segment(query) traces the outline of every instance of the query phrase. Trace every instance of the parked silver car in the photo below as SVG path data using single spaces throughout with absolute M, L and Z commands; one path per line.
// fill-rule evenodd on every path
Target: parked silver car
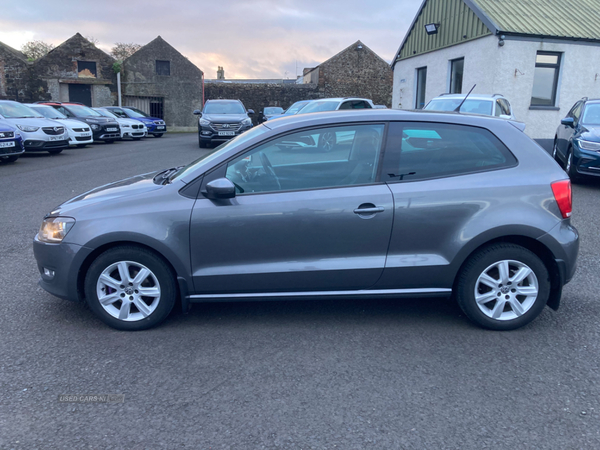
M 547 305 L 557 310 L 562 288 L 574 275 L 578 250 L 578 233 L 571 223 L 571 186 L 568 177 L 547 153 L 507 120 L 459 114 L 375 110 L 367 112 L 343 112 L 297 115 L 268 122 L 249 130 L 188 165 L 134 177 L 94 189 L 59 206 L 45 217 L 33 244 L 43 288 L 54 295 L 73 300 L 86 300 L 91 308 L 107 325 L 124 330 L 148 329 L 164 320 L 178 300 L 186 310 L 190 302 L 278 299 L 454 296 L 467 316 L 484 328 L 511 330 L 531 322 Z M 319 151 L 316 144 L 323 133 L 345 137 L 329 153 Z
M 6 121 L 20 130 L 24 146 L 26 151 L 47 151 L 51 154 L 57 154 L 69 146 L 69 135 L 63 124 L 56 121 L 45 118 L 43 115 L 20 103 L 12 101 L 0 100 L 0 119 L 6 119 Z
M 436 111 L 453 111 L 465 100 L 460 109 L 461 113 L 470 113 L 494 116 L 506 119 L 514 120 L 515 118 L 512 107 L 508 99 L 499 94 L 488 95 L 484 94 L 470 94 L 465 101 L 466 94 L 442 94 L 429 102 L 424 108 L 425 110 Z

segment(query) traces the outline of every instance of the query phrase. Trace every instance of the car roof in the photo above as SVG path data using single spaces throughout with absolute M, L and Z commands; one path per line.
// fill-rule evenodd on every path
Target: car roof
M 340 98 L 323 98 L 310 100 L 310 101 L 315 102 L 333 101 L 340 102 L 350 100 L 364 100 L 368 101 L 369 99 L 364 98 L 352 97 L 342 97 Z
M 480 100 L 493 100 L 499 98 L 505 98 L 502 94 L 492 94 L 494 95 L 486 94 L 470 94 L 467 99 Z M 436 97 L 431 100 L 446 99 L 464 99 L 466 96 L 466 94 L 443 94 Z
M 241 103 L 241 101 L 240 100 L 232 99 L 208 99 L 210 100 L 206 100 L 205 103 L 212 102 L 236 102 Z

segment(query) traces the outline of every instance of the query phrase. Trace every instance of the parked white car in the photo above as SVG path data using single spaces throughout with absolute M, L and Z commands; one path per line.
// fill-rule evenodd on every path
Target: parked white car
M 51 106 L 39 104 L 27 104 L 27 106 L 49 119 L 55 120 L 65 126 L 69 136 L 69 146 L 77 146 L 78 148 L 82 148 L 89 144 L 93 143 L 93 135 L 89 126 L 85 123 L 77 120 L 69 119 L 59 111 Z
M 461 107 L 459 112 L 494 116 L 506 119 L 515 120 L 515 117 L 510 102 L 503 96 L 499 94 L 490 95 L 478 94 L 470 94 Z M 465 98 L 466 94 L 442 94 L 429 102 L 424 108 L 425 110 L 438 111 L 454 111 Z
M 46 118 L 39 113 L 20 103 L 12 101 L 0 100 L 0 119 L 4 119 L 12 125 L 17 127 L 20 131 L 24 142 L 25 151 L 47 151 L 51 154 L 58 154 L 68 147 L 69 143 L 69 136 L 67 130 L 63 125 L 56 121 Z
M 110 111 L 106 109 L 102 108 L 91 108 L 93 109 L 105 117 L 110 118 L 115 120 L 119 123 L 121 131 L 121 138 L 131 138 L 134 140 L 139 140 L 143 137 L 146 137 L 148 132 L 147 127 L 141 122 L 135 119 L 123 118 L 117 116 Z
M 339 110 L 353 110 L 374 109 L 375 106 L 370 99 L 346 97 L 347 98 L 328 98 L 313 100 L 301 109 L 298 114 Z

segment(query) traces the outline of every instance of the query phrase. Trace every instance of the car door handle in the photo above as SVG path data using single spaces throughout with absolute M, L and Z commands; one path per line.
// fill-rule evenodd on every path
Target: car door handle
M 378 213 L 386 211 L 384 207 L 366 207 L 362 208 L 360 207 L 356 209 L 355 208 L 354 213 L 360 215 L 369 215 Z

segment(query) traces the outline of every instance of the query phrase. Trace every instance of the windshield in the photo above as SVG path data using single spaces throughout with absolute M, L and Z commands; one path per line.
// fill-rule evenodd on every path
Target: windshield
M 493 102 L 486 100 L 467 99 L 461 107 L 460 112 L 487 115 L 492 115 Z M 462 98 L 445 98 L 433 100 L 426 105 L 425 110 L 440 111 L 454 111 L 463 100 Z
M 130 117 L 140 118 L 141 117 L 150 117 L 149 115 L 142 111 L 136 108 L 130 107 L 126 107 L 128 108 L 122 108 L 128 112 Z
M 88 107 L 83 105 L 74 105 L 71 104 L 67 105 L 63 105 L 76 116 L 78 117 L 85 116 L 90 116 L 103 117 L 99 113 Z
M 204 110 L 203 114 L 246 114 L 244 107 L 238 102 L 224 102 L 214 101 L 206 104 Z
M 300 112 L 301 114 L 308 113 L 319 112 L 336 110 L 339 104 L 339 101 L 316 101 L 309 104 L 303 108 Z
M 600 125 L 600 103 L 596 104 L 588 104 L 585 109 L 582 120 L 582 123 L 588 125 Z
M 196 167 L 212 160 L 219 156 L 223 152 L 235 147 L 240 147 L 248 141 L 264 133 L 268 130 L 264 125 L 260 125 L 251 129 L 236 137 L 220 145 L 189 164 L 183 167 L 170 178 L 170 181 L 174 181 L 182 178 L 196 169 Z
M 117 116 L 111 112 L 107 110 L 105 110 L 98 108 L 100 109 L 93 109 L 97 112 L 103 116 L 109 118 L 113 119 L 117 118 Z
M 28 107 L 16 102 L 0 102 L 0 114 L 5 118 L 43 118 L 44 116 Z
M 50 106 L 40 105 L 29 106 L 31 109 L 39 113 L 45 117 L 51 119 L 66 119 L 67 117 L 59 111 L 54 108 Z
M 264 109 L 264 114 L 267 115 L 272 115 L 279 114 L 283 113 L 283 108 L 279 107 L 267 107 L 265 108 Z
M 311 101 L 298 101 L 291 106 L 286 110 L 284 114 L 289 115 L 294 115 L 298 113 L 301 109 L 307 105 Z

